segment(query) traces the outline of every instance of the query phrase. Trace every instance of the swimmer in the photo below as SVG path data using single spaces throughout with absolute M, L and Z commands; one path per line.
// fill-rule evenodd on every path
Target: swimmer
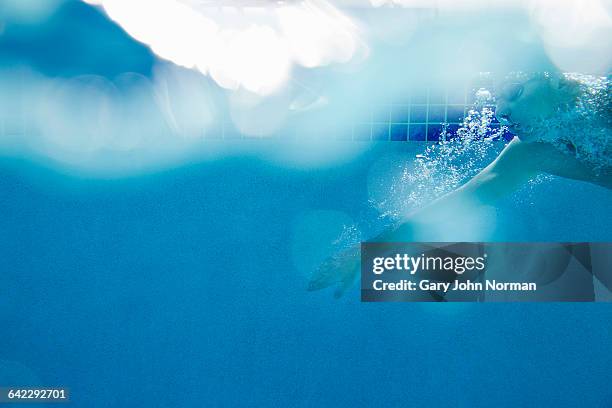
M 520 73 L 509 76 L 499 88 L 496 103 L 496 114 L 499 121 L 516 135 L 495 160 L 474 177 L 456 190 L 441 197 L 420 210 L 408 215 L 397 224 L 370 240 L 374 242 L 406 242 L 414 240 L 416 229 L 422 230 L 434 225 L 451 225 L 463 209 L 494 205 L 499 199 L 512 193 L 522 185 L 539 174 L 543 173 L 595 184 L 608 189 L 612 189 L 612 99 L 609 80 L 585 75 L 537 73 L 529 75 Z M 321 276 L 325 276 L 324 282 L 329 286 L 338 283 L 343 292 L 351 274 L 356 275 L 359 269 L 354 261 L 355 251 L 351 249 L 323 263 L 313 276 L 309 288 L 313 290 L 323 288 Z M 337 268 L 335 272 L 338 279 L 331 279 L 330 268 Z

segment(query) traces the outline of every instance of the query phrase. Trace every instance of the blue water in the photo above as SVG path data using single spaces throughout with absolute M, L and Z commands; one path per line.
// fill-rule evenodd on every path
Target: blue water
M 611 307 L 605 304 L 362 304 L 356 287 L 336 301 L 329 291 L 307 292 L 306 265 L 319 244 L 296 246 L 298 221 L 314 211 L 327 211 L 355 222 L 366 238 L 381 222 L 371 204 L 366 181 L 375 162 L 388 153 L 414 157 L 417 148 L 409 143 L 383 143 L 347 164 L 324 169 L 301 170 L 276 166 L 254 158 L 238 158 L 183 165 L 145 175 L 107 180 L 68 175 L 22 158 L 0 158 L 0 385 L 70 386 L 74 407 L 259 407 L 375 406 L 386 407 L 435 406 L 462 407 L 612 407 Z M 70 2 L 47 23 L 37 26 L 7 25 L 0 40 L 0 64 L 25 64 L 51 77 L 94 73 L 111 78 L 127 70 L 149 75 L 154 60 L 150 53 L 84 4 Z M 612 197 L 608 191 L 581 183 L 555 179 L 528 188 L 500 204 L 493 240 L 610 241 Z
M 606 304 L 361 304 L 356 287 L 338 301 L 328 292 L 305 292 L 307 277 L 297 270 L 292 252 L 294 219 L 308 210 L 340 210 L 356 219 L 371 215 L 364 181 L 372 162 L 390 149 L 411 149 L 404 144 L 386 143 L 349 165 L 326 170 L 296 171 L 245 158 L 190 165 L 146 176 L 116 180 L 78 179 L 27 162 L 4 160 L 0 180 L 0 253 L 2 261 L 0 374 L 3 382 L 70 386 L 76 407 L 322 406 L 402 406 L 515 407 L 520 406 L 611 407 L 612 356 L 610 350 L 612 309 Z M 503 228 L 508 238 L 563 239 L 566 234 L 581 239 L 609 239 L 611 199 L 607 190 L 555 180 L 539 188 L 522 210 L 511 199 L 499 210 L 513 216 L 507 225 L 530 224 L 529 230 Z M 563 212 L 554 205 L 549 218 L 541 210 L 563 194 Z M 572 209 L 575 221 L 559 227 L 559 214 Z M 579 206 L 587 196 L 598 201 Z M 583 231 L 576 226 L 594 219 Z

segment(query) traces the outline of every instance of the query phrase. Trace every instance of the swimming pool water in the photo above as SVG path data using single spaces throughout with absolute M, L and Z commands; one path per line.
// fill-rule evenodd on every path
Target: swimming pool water
M 254 159 L 238 158 L 185 166 L 149 175 L 117 180 L 81 179 L 63 175 L 27 162 L 3 160 L 0 182 L 0 257 L 2 261 L 0 312 L 2 346 L 0 350 L 0 383 L 53 384 L 71 387 L 75 407 L 128 406 L 198 407 L 203 406 L 455 406 L 459 407 L 574 406 L 605 407 L 612 403 L 609 381 L 612 371 L 612 357 L 609 352 L 612 312 L 606 304 L 360 304 L 356 287 L 338 301 L 328 292 L 306 292 L 307 275 L 295 262 L 330 242 L 317 242 L 295 254 L 296 220 L 314 211 L 331 211 L 355 222 L 366 236 L 379 215 L 368 202 L 367 177 L 373 163 L 386 155 L 415 156 L 417 145 L 385 143 L 346 165 L 318 170 L 291 170 Z M 609 240 L 612 223 L 609 212 L 612 198 L 606 190 L 576 182 L 555 180 L 530 187 L 499 205 L 494 240 Z

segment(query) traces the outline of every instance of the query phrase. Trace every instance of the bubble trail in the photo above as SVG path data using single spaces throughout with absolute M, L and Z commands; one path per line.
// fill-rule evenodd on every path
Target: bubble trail
M 492 102 L 490 93 L 478 90 L 476 103 L 463 120 L 458 130 L 451 132 L 446 125 L 441 136 L 441 141 L 436 144 L 428 146 L 423 153 L 401 166 L 401 172 L 392 176 L 387 199 L 371 203 L 381 211 L 381 216 L 385 218 L 398 219 L 427 204 L 439 197 L 454 190 L 473 177 L 492 161 L 506 145 L 503 141 L 508 128 L 494 126 L 494 111 L 485 104 Z

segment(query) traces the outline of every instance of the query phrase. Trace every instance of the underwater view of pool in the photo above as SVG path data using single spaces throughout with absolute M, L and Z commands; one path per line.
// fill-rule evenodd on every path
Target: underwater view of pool
M 612 242 L 612 195 L 608 184 L 611 136 L 610 117 L 608 42 L 602 41 L 611 23 L 600 19 L 602 2 L 592 0 L 592 10 L 570 1 L 549 21 L 549 3 L 501 1 L 498 8 L 474 1 L 462 8 L 441 0 L 436 9 L 405 0 L 350 2 L 307 1 L 278 5 L 273 18 L 259 10 L 252 25 L 219 6 L 190 19 L 181 13 L 198 2 L 165 0 L 151 6 L 149 18 L 164 18 L 166 32 L 175 32 L 183 47 L 168 42 L 131 7 L 139 1 L 49 1 L 44 7 L 8 0 L 0 19 L 0 387 L 70 389 L 70 406 L 81 407 L 612 407 L 612 307 L 612 293 L 604 280 L 588 275 L 574 288 L 583 302 L 503 303 L 361 303 L 359 283 L 348 286 L 342 296 L 334 296 L 334 289 L 308 290 L 320 264 L 412 215 L 428 223 L 410 240 L 429 242 Z M 429 205 L 459 189 L 494 162 L 520 132 L 537 133 L 524 124 L 546 104 L 521 113 L 515 99 L 529 93 L 530 82 L 499 85 L 514 71 L 581 71 L 582 100 L 574 112 L 561 103 L 562 120 L 537 121 L 538 143 L 562 127 L 573 134 L 554 141 L 568 163 L 583 158 L 596 175 L 590 183 L 578 172 L 565 177 L 540 172 L 490 203 L 441 210 Z M 577 9 L 594 27 L 571 41 L 557 27 Z M 568 78 L 546 74 L 558 89 L 569 88 L 577 74 Z M 183 31 L 171 24 L 175 13 L 186 20 Z M 191 23 L 198 27 L 198 41 L 187 41 Z M 300 29 L 318 34 L 314 43 Z
M 328 292 L 306 292 L 309 263 L 328 252 L 348 224 L 370 229 L 378 214 L 368 203 L 367 178 L 373 164 L 383 156 L 412 157 L 415 151 L 404 145 L 386 144 L 346 166 L 313 172 L 290 171 L 253 160 L 237 159 L 206 165 L 192 165 L 161 173 L 124 180 L 99 181 L 70 178 L 28 163 L 5 164 L 1 176 L 2 292 L 0 308 L 3 327 L 0 378 L 3 383 L 69 385 L 79 406 L 203 406 L 262 406 L 365 405 L 544 406 L 606 406 L 610 401 L 608 382 L 612 365 L 609 349 L 612 312 L 606 304 L 360 304 L 356 287 L 338 301 Z M 609 240 L 611 198 L 607 190 L 555 179 L 548 184 L 538 184 L 505 202 L 496 212 L 497 223 L 488 240 Z

